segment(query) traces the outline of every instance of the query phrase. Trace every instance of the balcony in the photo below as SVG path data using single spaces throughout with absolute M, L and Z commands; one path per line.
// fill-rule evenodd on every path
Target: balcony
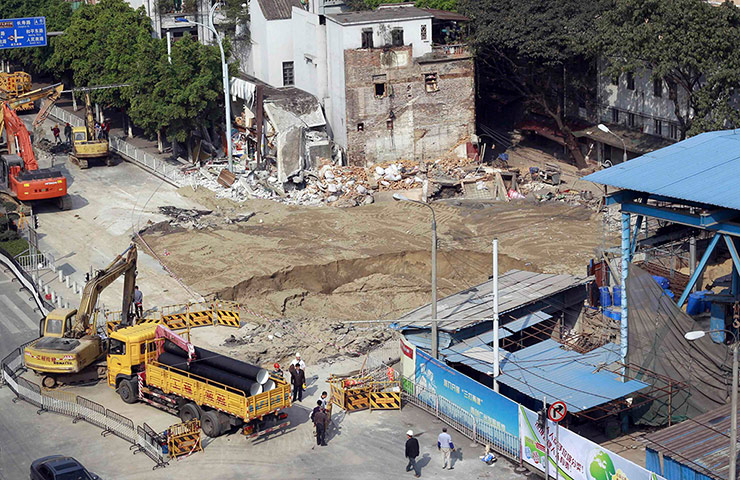
M 432 51 L 417 59 L 418 63 L 433 62 L 446 61 L 467 59 L 472 57 L 469 47 L 464 44 L 447 44 L 443 45 L 432 45 Z

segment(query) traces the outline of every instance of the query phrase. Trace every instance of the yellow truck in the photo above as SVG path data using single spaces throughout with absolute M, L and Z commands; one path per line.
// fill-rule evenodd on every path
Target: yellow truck
M 270 376 L 276 388 L 249 397 L 242 391 L 174 367 L 159 363 L 157 359 L 162 352 L 165 338 L 175 343 L 186 351 L 194 352 L 192 345 L 164 326 L 151 323 L 143 323 L 114 331 L 109 338 L 109 348 L 107 356 L 107 380 L 110 387 L 115 388 L 122 400 L 130 404 L 141 401 L 179 416 L 184 423 L 197 417 L 201 423 L 203 432 L 210 437 L 217 437 L 235 427 L 244 427 L 245 433 L 273 430 L 269 425 L 283 419 L 287 416 L 282 410 L 291 406 L 291 388 L 281 376 Z

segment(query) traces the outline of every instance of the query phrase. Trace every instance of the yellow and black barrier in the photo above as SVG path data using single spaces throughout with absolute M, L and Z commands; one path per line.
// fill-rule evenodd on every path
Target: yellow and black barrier
M 216 302 L 203 302 L 191 304 L 183 304 L 166 306 L 155 312 L 147 312 L 145 318 L 137 319 L 136 325 L 149 323 L 162 324 L 173 330 L 179 330 L 210 325 L 223 325 L 236 328 L 240 328 L 240 305 L 235 302 L 218 301 Z M 108 334 L 112 333 L 121 322 L 121 312 L 107 312 L 105 316 L 106 320 L 106 327 Z
M 329 380 L 331 393 L 331 402 L 348 412 L 364 410 L 397 410 L 401 408 L 401 398 L 400 381 L 375 381 L 370 377 L 341 377 L 331 376 Z
M 168 428 L 167 433 L 168 451 L 171 458 L 177 458 L 183 456 L 187 456 L 198 451 L 202 451 L 201 438 L 201 427 L 199 419 L 194 419 L 187 422 L 174 425 Z

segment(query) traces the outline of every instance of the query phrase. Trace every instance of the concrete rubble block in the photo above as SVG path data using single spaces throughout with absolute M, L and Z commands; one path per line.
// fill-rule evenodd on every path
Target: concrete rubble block
M 339 191 L 338 185 L 330 183 L 329 185 L 328 183 L 327 190 L 331 193 L 335 193 Z

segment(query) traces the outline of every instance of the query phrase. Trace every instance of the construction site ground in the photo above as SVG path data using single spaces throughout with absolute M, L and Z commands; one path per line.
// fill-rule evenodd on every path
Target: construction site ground
M 7 439 L 0 448 L 0 480 L 8 480 L 27 477 L 30 463 L 37 458 L 61 452 L 74 457 L 104 479 L 168 479 L 183 476 L 190 478 L 263 479 L 279 477 L 286 479 L 359 479 L 400 478 L 406 475 L 404 454 L 405 432 L 411 428 L 420 442 L 420 464 L 422 477 L 443 479 L 470 478 L 503 480 L 528 478 L 515 472 L 513 464 L 502 457 L 490 467 L 478 459 L 485 452 L 481 445 L 471 446 L 470 440 L 451 430 L 457 453 L 454 470 L 443 470 L 436 444 L 437 436 L 443 426 L 430 415 L 412 406 L 406 406 L 400 411 L 363 411 L 346 414 L 335 406 L 326 447 L 316 446 L 309 414 L 323 390 L 330 390 L 324 380 L 332 373 L 345 373 L 361 367 L 361 358 L 333 364 L 307 365 L 309 384 L 303 402 L 296 404 L 287 411 L 291 424 L 287 429 L 252 440 L 236 432 L 214 439 L 204 437 L 204 450 L 178 461 L 172 460 L 166 468 L 152 471 L 153 462 L 142 453 L 133 456 L 126 442 L 112 435 L 102 438 L 99 429 L 84 422 L 72 423 L 70 418 L 52 413 L 36 414 L 37 408 L 24 402 L 12 403 L 13 393 L 7 388 L 0 389 L 0 406 L 5 413 L 0 418 L 0 438 Z M 180 421 L 175 417 L 144 404 L 124 404 L 113 389 L 102 383 L 95 386 L 64 388 L 96 402 L 129 418 L 137 425 L 145 422 L 159 432 Z

